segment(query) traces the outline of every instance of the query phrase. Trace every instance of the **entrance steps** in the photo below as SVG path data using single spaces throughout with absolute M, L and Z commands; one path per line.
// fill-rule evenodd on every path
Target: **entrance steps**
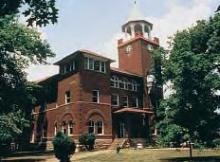
M 118 146 L 122 148 L 126 147 L 128 140 L 127 138 L 115 138 L 110 147 L 109 146 L 109 150 L 116 150 L 116 149 Z
M 111 150 L 117 150 L 115 149 L 119 146 L 122 148 L 134 147 L 136 148 L 138 144 L 142 144 L 143 147 L 147 146 L 146 145 L 146 139 L 142 138 L 128 138 L 130 139 L 126 138 L 115 138 L 110 147 L 108 148 Z

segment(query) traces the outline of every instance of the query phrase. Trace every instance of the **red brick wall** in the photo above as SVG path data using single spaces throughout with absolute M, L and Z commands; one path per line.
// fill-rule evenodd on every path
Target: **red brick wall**
M 122 44 L 119 44 L 118 48 L 119 62 L 119 68 L 127 71 L 141 75 L 144 75 L 145 73 L 145 69 L 148 69 L 149 71 L 151 64 L 151 54 L 147 48 L 147 45 L 150 44 L 154 46 L 156 46 L 141 38 L 138 39 L 134 39 L 133 41 L 129 41 Z M 133 46 L 132 47 L 132 49 L 130 53 L 128 55 L 126 52 L 126 47 L 129 45 Z

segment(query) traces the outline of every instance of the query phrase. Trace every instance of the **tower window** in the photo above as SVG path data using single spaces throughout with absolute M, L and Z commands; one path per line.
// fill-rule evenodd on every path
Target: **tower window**
M 131 52 L 132 48 L 131 44 L 130 46 L 129 44 L 126 48 L 126 54 L 129 54 Z
M 98 103 L 100 102 L 100 94 L 98 90 L 93 90 L 92 93 L 93 97 L 92 95 L 92 101 Z

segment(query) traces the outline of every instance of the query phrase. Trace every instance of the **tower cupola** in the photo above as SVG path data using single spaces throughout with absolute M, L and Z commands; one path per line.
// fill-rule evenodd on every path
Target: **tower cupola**
M 144 38 L 151 39 L 151 33 L 153 26 L 154 25 L 147 21 L 146 21 L 144 17 L 139 10 L 137 4 L 136 0 L 134 3 L 133 9 L 132 9 L 127 21 L 122 27 L 123 34 L 124 32 L 125 34 L 125 38 L 128 39 L 133 38 L 137 36 L 143 36 Z

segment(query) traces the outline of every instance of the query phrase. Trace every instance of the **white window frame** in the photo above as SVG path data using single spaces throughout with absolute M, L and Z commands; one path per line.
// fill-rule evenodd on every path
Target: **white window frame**
M 67 126 L 68 132 L 69 137 L 71 135 L 73 135 L 73 127 L 74 129 L 73 121 L 69 121 Z M 70 130 L 70 129 L 72 129 L 72 134 Z
M 69 90 L 67 91 L 65 91 L 65 104 L 67 104 L 71 102 L 71 91 Z M 67 96 L 67 94 L 69 91 L 69 96 Z
M 95 134 L 98 135 L 103 135 L 104 133 L 104 124 L 102 120 L 98 120 L 97 122 L 96 120 L 95 127 Z M 102 131 L 101 133 L 98 133 L 98 130 L 100 127 Z M 99 124 L 101 123 L 101 128 L 100 126 Z
M 92 59 L 94 58 L 86 57 L 85 58 L 85 62 L 86 60 L 85 67 L 87 70 L 92 70 L 97 72 L 106 73 L 106 62 L 98 60 Z M 99 63 L 98 64 L 99 69 L 96 69 L 95 71 L 95 62 Z
M 66 130 L 66 122 L 65 121 L 62 122 L 61 130 L 63 133 L 65 133 L 65 131 L 66 131 L 66 133 L 68 133 L 67 131 L 69 130 Z M 65 130 L 65 131 L 64 130 Z
M 129 107 L 128 100 L 128 96 L 124 96 L 122 97 L 124 98 L 127 97 L 126 98 L 125 102 L 123 98 L 123 108 L 124 107 Z M 126 106 L 124 106 L 124 103 L 126 103 Z
M 92 92 L 92 102 L 96 103 L 101 103 L 100 102 L 100 91 L 98 90 L 93 90 Z M 93 101 L 94 97 L 96 97 L 97 101 L 97 102 L 94 101 L 94 99 Z M 95 96 L 94 96 L 94 92 L 97 92 L 97 96 Z
M 139 100 L 137 96 L 135 99 L 135 102 L 136 106 L 134 106 L 138 108 L 139 106 Z
M 114 75 L 112 76 L 110 81 L 111 81 L 112 84 L 113 82 L 113 86 L 110 87 L 119 88 L 119 80 L 118 76 Z
M 72 66 L 72 71 L 74 71 L 76 67 L 75 66 L 75 61 L 73 59 Z
M 132 80 L 131 85 L 132 83 L 132 91 L 137 91 L 138 87 L 137 81 L 136 80 Z
M 54 126 L 54 136 L 56 136 L 57 132 L 57 123 L 55 123 Z
M 100 66 L 101 66 L 100 69 L 102 73 L 106 73 L 106 62 L 101 61 Z M 104 69 L 103 70 L 103 68 L 104 68 Z
M 111 103 L 113 107 L 114 106 L 119 106 L 119 94 L 112 94 L 112 96 L 116 96 L 117 102 L 117 103 L 118 104 L 114 105 Z
M 94 59 L 90 58 L 88 58 L 88 69 L 90 70 L 94 70 Z
M 95 122 L 93 120 L 89 120 L 88 124 L 88 133 L 92 133 L 95 134 Z M 93 130 L 93 132 L 91 132 L 89 131 L 90 129 L 91 127 Z

